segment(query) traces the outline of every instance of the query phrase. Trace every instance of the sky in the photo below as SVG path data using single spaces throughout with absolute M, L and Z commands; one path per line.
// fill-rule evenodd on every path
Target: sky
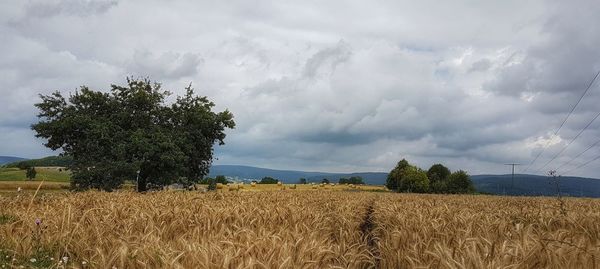
M 191 82 L 197 92 L 215 102 L 217 112 L 228 108 L 234 115 L 237 127 L 227 131 L 226 145 L 216 147 L 215 164 L 240 164 L 269 168 L 335 172 L 390 171 L 402 157 L 425 169 L 436 163 L 443 163 L 453 170 L 462 169 L 474 174 L 511 172 L 506 163 L 521 163 L 516 172 L 543 174 L 558 167 L 560 174 L 599 177 L 600 160 L 578 167 L 600 155 L 600 144 L 579 155 L 600 138 L 600 120 L 593 122 L 574 142 L 569 143 L 600 111 L 600 81 L 595 82 L 559 132 L 554 134 L 600 68 L 600 6 L 594 1 L 337 1 L 218 1 L 72 0 L 15 1 L 0 1 L 0 155 L 33 158 L 57 154 L 43 146 L 43 141 L 35 137 L 29 126 L 37 120 L 34 104 L 40 100 L 38 96 L 58 90 L 65 94 L 72 93 L 83 85 L 106 92 L 111 84 L 124 84 L 127 77 L 149 77 L 176 95 L 184 93 L 184 88 Z

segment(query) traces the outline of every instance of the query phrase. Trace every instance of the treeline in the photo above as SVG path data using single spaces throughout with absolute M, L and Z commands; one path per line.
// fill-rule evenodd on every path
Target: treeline
M 414 165 L 411 165 L 407 160 L 402 159 L 388 175 L 386 182 L 386 188 L 399 192 L 434 193 L 445 193 L 449 194 L 468 193 L 476 192 L 474 186 L 468 174 L 464 171 L 460 170 L 452 173 L 448 168 L 441 164 L 434 164 L 426 171 Z
M 202 184 L 211 184 L 211 182 L 225 184 L 231 183 L 226 179 L 226 177 L 222 175 L 219 175 L 214 178 L 208 177 L 206 177 L 202 179 L 197 183 Z
M 359 176 L 353 176 L 349 178 L 340 178 L 338 182 L 340 184 L 348 184 L 361 185 L 366 184 L 363 182 L 363 178 Z
M 70 166 L 73 162 L 73 157 L 66 155 L 68 156 L 49 156 L 44 158 L 27 160 L 10 163 L 5 165 L 5 167 L 12 168 L 18 168 L 23 170 L 27 169 L 31 167 L 53 167 L 57 166 L 62 167 L 66 167 Z

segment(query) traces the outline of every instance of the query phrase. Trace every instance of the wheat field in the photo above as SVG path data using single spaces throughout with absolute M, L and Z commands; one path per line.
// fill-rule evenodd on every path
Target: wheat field
M 429 195 L 320 190 L 312 191 L 280 190 L 275 191 L 206 193 L 194 192 L 162 192 L 139 194 L 125 191 L 113 193 L 95 192 L 33 196 L 29 194 L 0 198 L 0 264 L 2 268 L 111 268 L 597 268 L 600 256 L 600 200 L 565 198 L 563 207 L 553 198 Z

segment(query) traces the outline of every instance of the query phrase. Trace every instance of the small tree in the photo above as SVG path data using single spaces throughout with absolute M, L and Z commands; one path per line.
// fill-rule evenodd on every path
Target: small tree
M 346 178 L 340 178 L 338 181 L 339 184 L 349 184 L 348 179 Z
M 31 166 L 33 167 L 28 167 L 26 171 L 26 176 L 29 180 L 33 180 L 36 176 L 37 172 L 36 173 L 35 167 Z
M 321 183 L 328 184 L 331 182 L 326 178 L 323 178 L 321 182 Z
M 211 178 L 207 178 L 208 188 L 206 188 L 210 191 L 215 191 L 217 187 L 217 183 L 215 179 Z
M 299 180 L 299 184 L 307 184 L 307 182 L 306 178 L 300 178 Z
M 453 193 L 473 193 L 475 190 L 474 186 L 471 180 L 469 175 L 463 170 L 459 170 L 451 174 L 448 179 L 447 188 L 448 192 Z

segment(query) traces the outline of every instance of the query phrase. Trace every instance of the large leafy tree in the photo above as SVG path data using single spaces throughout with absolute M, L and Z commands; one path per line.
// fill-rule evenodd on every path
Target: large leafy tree
M 84 86 L 66 99 L 59 91 L 49 95 L 40 95 L 42 101 L 35 106 L 41 111 L 38 115 L 41 121 L 31 126 L 37 137 L 47 139 L 46 146 L 54 150 L 62 149 L 64 155 L 72 156 L 73 162 L 69 167 L 72 171 L 72 187 L 76 189 L 96 188 L 110 191 L 121 186 L 126 179 L 138 179 L 138 191 L 145 191 L 148 186 L 161 186 L 175 182 L 189 184 L 200 181 L 207 173 L 212 162 L 214 144 L 224 144 L 225 129 L 235 127 L 232 114 L 227 110 L 216 113 L 212 111 L 214 104 L 205 97 L 196 96 L 191 86 L 187 86 L 185 95 L 177 98 L 170 106 L 165 102 L 170 93 L 161 89 L 161 85 L 147 80 L 127 79 L 127 86 L 111 85 L 111 92 L 94 91 Z

